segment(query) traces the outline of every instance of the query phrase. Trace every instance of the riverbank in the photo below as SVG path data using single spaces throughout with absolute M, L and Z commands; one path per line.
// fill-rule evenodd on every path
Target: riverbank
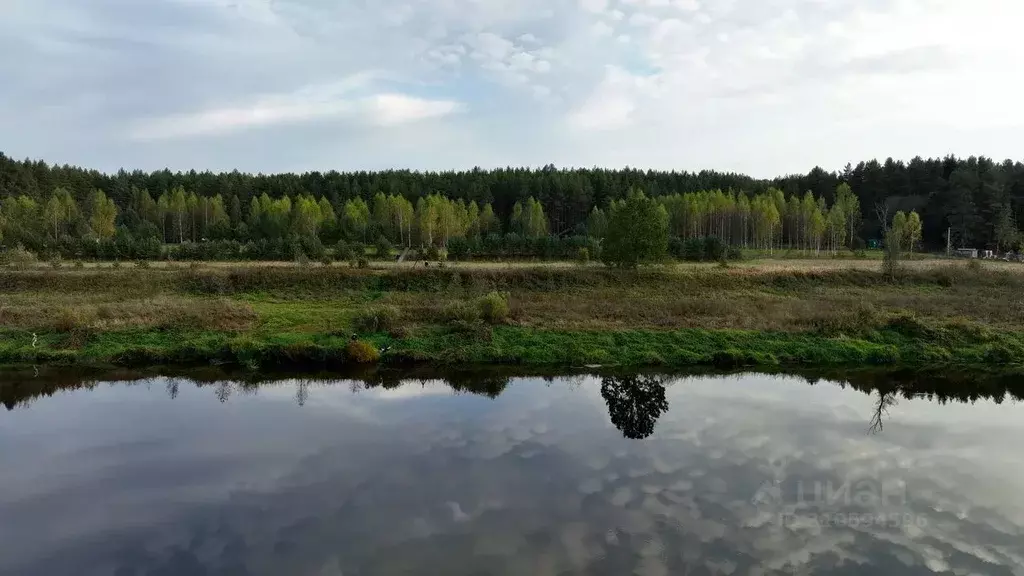
M 706 366 L 729 367 L 956 365 L 996 370 L 1024 362 L 1024 310 L 1020 303 L 1024 277 L 1015 266 L 970 267 L 960 262 L 907 268 L 894 283 L 870 268 L 790 269 L 749 264 L 735 267 L 683 266 L 634 271 L 563 267 L 496 269 L 451 266 L 441 269 L 353 269 L 345 267 L 207 267 L 5 271 L 0 278 L 0 364 L 167 365 L 228 364 L 252 368 L 343 366 L 359 362 L 390 364 L 497 364 L 535 366 Z M 496 297 L 508 308 L 493 312 Z M 353 347 L 353 336 L 367 346 Z

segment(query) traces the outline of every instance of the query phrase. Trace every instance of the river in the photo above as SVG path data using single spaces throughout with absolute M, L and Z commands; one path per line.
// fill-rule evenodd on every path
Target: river
M 1024 404 L 1005 388 L 954 397 L 877 378 L 867 385 L 760 374 L 675 377 L 641 374 L 599 376 L 390 379 L 384 384 L 357 380 L 212 381 L 154 376 L 125 382 L 102 376 L 41 388 L 22 381 L 0 415 L 0 572 L 7 575 L 428 575 L 915 574 L 1024 575 Z

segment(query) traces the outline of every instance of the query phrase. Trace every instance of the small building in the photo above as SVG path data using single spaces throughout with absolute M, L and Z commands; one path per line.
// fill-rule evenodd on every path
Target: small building
M 971 248 L 961 248 L 955 250 L 954 255 L 965 258 L 971 258 L 973 259 L 978 258 L 978 250 Z

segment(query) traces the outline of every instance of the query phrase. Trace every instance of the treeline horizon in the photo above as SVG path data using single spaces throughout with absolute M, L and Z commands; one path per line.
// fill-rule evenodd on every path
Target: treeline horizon
M 733 173 L 638 170 L 527 168 L 438 172 L 388 171 L 256 175 L 240 173 L 120 171 L 114 174 L 29 160 L 16 161 L 0 153 L 0 244 L 71 257 L 161 257 L 161 244 L 193 244 L 216 241 L 248 245 L 252 258 L 289 257 L 295 246 L 312 255 L 340 242 L 418 247 L 449 247 L 450 239 L 459 238 L 458 249 L 482 254 L 561 257 L 601 240 L 610 210 L 635 190 L 653 198 L 668 212 L 670 237 L 688 239 L 715 236 L 731 247 L 826 250 L 857 249 L 884 237 L 884 231 L 897 213 L 916 214 L 920 221 L 918 248 L 938 250 L 951 246 L 1018 250 L 1021 238 L 1016 224 L 1024 207 L 1024 164 L 1007 160 L 999 164 L 985 157 L 868 161 L 832 173 L 816 167 L 806 174 L 764 180 Z M 234 258 L 247 251 L 232 247 Z

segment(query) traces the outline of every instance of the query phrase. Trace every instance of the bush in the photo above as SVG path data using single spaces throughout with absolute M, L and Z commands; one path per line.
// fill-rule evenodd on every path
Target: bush
M 60 269 L 62 266 L 62 262 L 60 258 L 61 257 L 56 257 L 50 260 L 50 266 L 54 269 Z
M 426 249 L 425 254 L 425 260 L 440 260 L 440 253 L 439 249 L 435 246 L 431 245 Z
M 352 261 L 355 257 L 355 253 L 351 246 L 343 240 L 339 240 L 335 247 L 334 256 L 335 260 L 340 261 Z
M 468 259 L 471 253 L 469 241 L 464 238 L 457 237 L 449 239 L 447 247 L 447 252 L 449 260 L 458 261 Z
M 26 249 L 20 244 L 9 251 L 4 255 L 7 264 L 16 269 L 25 269 L 34 266 L 38 260 L 36 254 Z
M 328 267 L 332 265 L 332 258 L 328 255 L 325 254 L 321 259 L 321 263 L 324 267 Z
M 714 236 L 710 236 L 703 239 L 703 258 L 707 261 L 721 261 L 726 255 L 726 245 L 722 240 Z
M 742 250 L 738 247 L 732 246 L 727 249 L 726 258 L 729 260 L 737 261 L 742 260 L 743 256 Z
M 684 259 L 684 252 L 685 242 L 680 236 L 673 236 L 669 238 L 668 251 L 670 255 L 678 259 Z
M 693 261 L 695 262 L 703 260 L 704 256 L 704 241 L 699 238 L 692 238 L 687 240 L 683 243 L 682 254 L 682 258 L 687 261 Z
M 496 292 L 492 292 L 476 300 L 480 315 L 485 321 L 491 324 L 500 324 L 506 322 L 510 313 L 507 294 Z
M 366 333 L 374 333 L 393 330 L 398 324 L 401 316 L 400 310 L 393 306 L 383 305 L 370 308 L 357 312 L 353 320 L 353 327 L 357 332 Z
M 368 259 L 364 256 L 357 259 L 356 263 L 358 268 L 364 269 L 369 267 Z
M 448 323 L 461 323 L 465 324 L 472 323 L 478 323 L 480 320 L 480 308 L 472 303 L 461 301 L 454 301 L 446 305 L 441 314 L 444 321 Z
M 351 362 L 362 364 L 377 363 L 380 358 L 380 353 L 376 347 L 369 343 L 361 340 L 355 340 L 348 343 L 346 347 L 346 357 Z
M 385 236 L 380 236 L 375 244 L 376 254 L 379 260 L 388 260 L 391 258 L 392 244 Z
M 580 247 L 577 251 L 576 255 L 575 260 L 579 265 L 584 266 L 588 264 L 590 260 L 590 250 L 586 247 Z
M 121 266 L 121 262 L 119 261 L 114 261 L 111 266 L 114 269 L 119 269 Z
M 59 332 L 68 333 L 86 329 L 92 321 L 91 315 L 81 308 L 76 308 L 66 307 L 60 309 L 54 322 L 54 329 Z
M 135 267 L 141 269 L 146 269 L 150 268 L 150 262 L 147 260 L 139 260 L 135 262 Z
M 76 260 L 73 265 L 75 269 L 83 269 L 84 267 L 84 262 L 80 260 Z

